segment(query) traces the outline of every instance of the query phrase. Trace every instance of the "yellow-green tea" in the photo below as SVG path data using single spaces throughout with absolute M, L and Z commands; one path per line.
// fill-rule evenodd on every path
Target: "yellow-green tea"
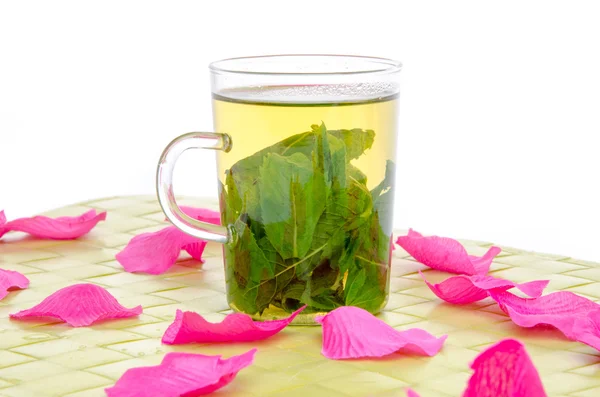
M 315 315 L 346 305 L 359 306 L 376 314 L 385 304 L 388 296 L 396 145 L 397 99 L 394 95 L 363 102 L 278 102 L 262 100 L 268 90 L 264 88 L 259 92 L 243 91 L 215 95 L 213 105 L 216 130 L 231 136 L 232 146 L 230 152 L 218 154 L 222 223 L 233 226 L 235 239 L 224 247 L 228 303 L 233 309 L 263 319 L 281 318 L 303 306 L 307 306 L 295 323 L 310 323 Z

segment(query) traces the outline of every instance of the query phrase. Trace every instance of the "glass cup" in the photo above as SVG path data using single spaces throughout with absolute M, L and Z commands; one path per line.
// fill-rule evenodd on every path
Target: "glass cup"
M 306 305 L 294 324 L 314 324 L 314 317 L 345 305 L 359 306 L 375 314 L 382 309 L 388 298 L 391 259 L 400 63 L 382 58 L 328 55 L 279 55 L 229 59 L 210 64 L 215 132 L 195 132 L 182 135 L 170 143 L 162 154 L 157 171 L 157 190 L 159 201 L 168 219 L 179 229 L 201 239 L 223 244 L 228 304 L 233 310 L 249 314 L 256 319 L 279 319 Z M 176 160 L 183 151 L 191 148 L 216 150 L 222 227 L 202 222 L 186 216 L 176 204 L 172 186 L 172 174 Z

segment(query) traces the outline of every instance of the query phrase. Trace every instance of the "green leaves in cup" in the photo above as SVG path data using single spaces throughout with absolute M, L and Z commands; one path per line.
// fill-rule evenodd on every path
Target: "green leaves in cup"
M 375 134 L 371 129 L 329 130 L 323 124 L 312 126 L 310 131 L 292 136 L 239 161 L 226 171 L 225 184 L 220 186 L 224 222 L 234 225 L 236 240 L 225 247 L 228 300 L 237 309 L 250 314 L 261 314 L 265 309 L 270 308 L 291 312 L 307 304 L 306 312 L 329 311 L 344 305 L 355 305 L 375 313 L 384 305 L 388 287 L 391 232 L 391 211 L 393 199 L 394 162 L 388 161 L 384 179 L 371 190 L 368 189 L 366 175 L 350 162 L 359 158 L 373 145 Z
M 260 178 L 258 184 L 260 195 L 260 204 L 263 222 L 266 234 L 270 242 L 284 259 L 304 257 L 310 248 L 315 227 L 325 207 L 326 199 L 326 186 L 324 176 L 319 170 L 313 169 L 311 162 L 307 157 L 300 153 L 296 153 L 290 156 L 284 156 L 275 153 L 266 155 L 262 166 L 259 169 Z

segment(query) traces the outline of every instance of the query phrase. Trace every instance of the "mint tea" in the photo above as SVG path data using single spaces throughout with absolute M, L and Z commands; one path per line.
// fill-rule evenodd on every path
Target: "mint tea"
M 228 90 L 213 95 L 215 130 L 230 135 L 232 144 L 230 152 L 218 152 L 219 193 L 223 225 L 231 225 L 233 239 L 224 248 L 228 304 L 236 311 L 247 313 L 257 319 L 281 318 L 303 306 L 307 306 L 294 323 L 312 323 L 315 316 L 345 305 L 359 306 L 375 314 L 383 308 L 388 297 L 390 271 L 398 98 L 395 92 L 364 100 L 334 92 L 329 101 L 322 91 L 332 88 L 320 86 L 281 86 Z M 311 90 L 318 94 L 311 100 Z

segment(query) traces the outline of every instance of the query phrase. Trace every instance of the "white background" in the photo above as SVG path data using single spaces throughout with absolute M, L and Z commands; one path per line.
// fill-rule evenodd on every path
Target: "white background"
M 153 193 L 155 164 L 163 147 L 179 133 L 212 129 L 207 63 L 225 57 L 279 53 L 341 53 L 383 56 L 404 62 L 398 159 L 399 165 L 395 226 L 439 235 L 492 241 L 507 245 L 600 261 L 600 147 L 600 3 L 593 1 L 389 1 L 359 1 L 354 7 L 350 1 L 102 1 L 7 1 L 0 3 L 0 205 L 10 218 L 29 215 L 82 200 L 115 195 Z M 176 171 L 176 193 L 216 196 L 214 159 L 188 151 Z

